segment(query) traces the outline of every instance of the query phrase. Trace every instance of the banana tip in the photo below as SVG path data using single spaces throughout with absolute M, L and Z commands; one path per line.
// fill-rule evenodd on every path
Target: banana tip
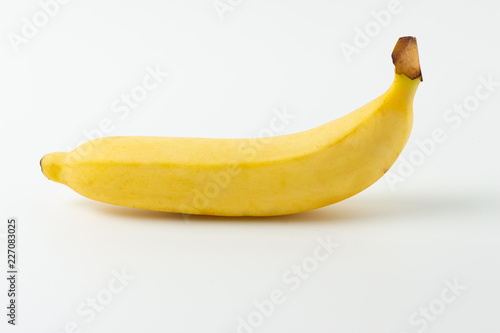
M 40 165 L 42 173 L 50 180 L 58 182 L 62 182 L 62 171 L 64 164 L 65 153 L 51 153 L 44 156 L 40 159 Z

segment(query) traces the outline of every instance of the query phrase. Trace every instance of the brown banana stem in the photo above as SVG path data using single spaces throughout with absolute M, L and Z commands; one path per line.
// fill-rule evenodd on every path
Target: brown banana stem
M 399 39 L 393 51 L 392 55 L 392 59 L 395 66 L 395 70 L 396 74 L 404 74 L 409 78 L 413 80 L 419 78 L 423 81 L 420 65 L 416 38 L 409 36 L 399 38 Z

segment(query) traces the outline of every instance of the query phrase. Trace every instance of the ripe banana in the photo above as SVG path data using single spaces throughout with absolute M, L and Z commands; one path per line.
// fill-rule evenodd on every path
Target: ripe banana
M 42 173 L 51 180 L 65 184 L 83 196 L 109 204 L 169 212 L 226 216 L 268 216 L 290 214 L 314 209 L 335 203 L 354 195 L 365 189 L 384 175 L 395 161 L 405 145 L 410 134 L 413 120 L 412 104 L 418 85 L 422 79 L 415 37 L 401 37 L 397 43 L 392 56 L 395 67 L 395 78 L 387 92 L 364 106 L 343 117 L 307 131 L 263 139 L 216 139 L 161 137 L 106 137 L 89 141 L 68 153 L 58 152 L 46 155 L 41 160 Z

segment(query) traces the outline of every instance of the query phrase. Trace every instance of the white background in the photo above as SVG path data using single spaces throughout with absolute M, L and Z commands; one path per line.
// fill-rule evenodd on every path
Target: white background
M 31 19 L 42 9 L 36 0 L 1 1 L 0 67 L 1 243 L 0 322 L 1 332 L 72 332 L 108 332 L 238 332 L 239 319 L 257 315 L 254 301 L 268 300 L 273 289 L 282 290 L 285 300 L 256 328 L 240 328 L 240 332 L 500 332 L 500 265 L 499 158 L 500 86 L 493 87 L 487 98 L 479 101 L 474 97 L 482 78 L 500 82 L 499 4 L 493 1 L 402 1 L 386 26 L 377 24 L 372 13 L 387 9 L 389 1 L 291 1 L 233 0 L 222 20 L 211 1 L 75 0 L 60 6 L 57 13 L 16 51 L 11 42 L 14 33 L 22 37 L 23 18 Z M 295 117 L 280 135 L 309 129 L 346 114 L 384 92 L 394 78 L 390 55 L 398 36 L 417 35 L 424 78 L 414 103 L 415 122 L 411 138 L 399 160 L 384 178 L 359 195 L 329 207 L 296 215 L 270 218 L 226 218 L 186 216 L 116 207 L 85 199 L 63 185 L 49 181 L 40 173 L 39 160 L 46 153 L 73 149 L 105 118 L 110 118 L 114 129 L 105 135 L 144 135 L 214 137 L 254 137 L 269 125 L 274 109 L 285 109 Z M 19 218 L 19 265 L 18 326 L 6 324 L 6 221 L 11 215 Z M 111 104 L 142 82 L 148 67 L 159 67 L 170 75 L 122 120 L 112 111 Z M 330 238 L 341 245 L 295 289 L 283 277 L 291 267 L 311 260 L 319 239 Z M 123 270 L 133 278 L 93 317 L 76 313 L 90 298 L 109 296 L 108 284 L 114 282 L 114 272 Z M 355 46 L 356 29 L 371 28 L 369 42 L 348 59 L 340 49 L 344 42 Z M 448 138 L 424 156 L 416 142 L 426 141 L 440 127 Z M 469 115 L 446 121 L 447 109 L 478 101 Z M 449 296 L 447 282 L 466 286 L 449 303 L 442 302 L 442 294 Z M 402 174 L 403 181 L 390 183 L 389 177 Z M 418 314 L 431 306 L 428 319 Z

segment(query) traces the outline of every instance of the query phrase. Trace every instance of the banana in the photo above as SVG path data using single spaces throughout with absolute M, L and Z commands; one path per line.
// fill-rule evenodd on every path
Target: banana
M 69 153 L 56 152 L 44 156 L 41 161 L 42 172 L 49 179 L 66 185 L 85 197 L 110 204 L 158 211 L 225 216 L 269 216 L 291 214 L 315 209 L 338 202 L 354 195 L 367 188 L 386 173 L 404 148 L 411 131 L 413 119 L 413 100 L 418 86 L 422 79 L 415 37 L 402 37 L 398 41 L 392 55 L 395 71 L 394 81 L 385 93 L 364 106 L 340 118 L 306 131 L 267 138 L 237 139 L 182 138 L 172 137 L 106 137 L 88 141 Z

